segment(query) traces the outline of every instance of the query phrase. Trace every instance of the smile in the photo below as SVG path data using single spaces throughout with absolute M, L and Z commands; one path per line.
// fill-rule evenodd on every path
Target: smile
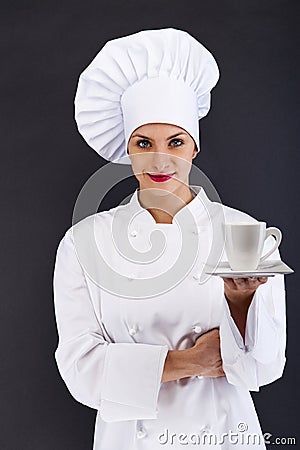
M 172 178 L 175 173 L 176 172 L 169 174 L 149 174 L 148 172 L 148 175 L 151 179 L 152 181 L 159 182 L 164 182 Z

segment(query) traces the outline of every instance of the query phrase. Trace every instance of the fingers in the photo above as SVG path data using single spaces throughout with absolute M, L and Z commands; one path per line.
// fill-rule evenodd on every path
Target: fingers
M 257 279 L 245 278 L 236 278 L 234 281 L 237 288 L 237 289 L 242 290 L 248 290 L 252 289 L 254 290 L 258 287 L 259 283 Z
M 219 328 L 214 328 L 210 330 L 203 334 L 209 334 L 213 336 L 219 337 Z
M 218 376 L 222 377 L 220 376 L 226 376 L 226 375 L 223 369 L 221 368 L 219 369 L 218 370 Z
M 224 283 L 229 289 L 234 290 L 236 289 L 236 284 L 235 286 L 234 279 L 232 278 L 223 278 Z
M 196 358 L 198 360 L 199 357 L 199 365 L 201 368 L 201 375 L 207 377 L 218 377 L 225 376 L 222 365 L 223 363 L 221 355 L 220 342 L 220 337 L 219 328 L 214 328 L 204 333 L 199 337 L 194 345 Z
M 196 340 L 194 345 L 196 346 L 200 345 L 205 342 L 207 342 L 205 343 L 217 341 L 219 345 L 220 337 L 219 330 L 220 329 L 216 328 L 207 331 L 199 336 Z
M 207 373 L 203 375 L 203 377 L 212 378 L 222 377 L 226 376 L 225 372 L 224 371 L 221 366 L 221 368 L 218 368 L 214 369 Z
M 262 284 L 266 283 L 268 281 L 268 277 L 258 277 L 258 281 Z
M 259 286 L 260 285 L 266 283 L 268 279 L 267 277 L 261 277 L 253 278 L 250 277 L 246 278 L 225 278 L 223 279 L 225 284 L 229 289 L 234 290 L 256 290 Z
M 201 334 L 197 340 L 201 338 L 219 338 L 219 328 L 213 328 L 215 329 L 211 329 Z

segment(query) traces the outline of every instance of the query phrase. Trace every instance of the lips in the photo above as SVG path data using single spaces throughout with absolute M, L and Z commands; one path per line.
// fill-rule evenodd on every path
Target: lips
M 166 174 L 149 174 L 148 172 L 148 175 L 151 179 L 152 180 L 156 182 L 164 182 L 172 178 L 172 176 L 176 173 Z

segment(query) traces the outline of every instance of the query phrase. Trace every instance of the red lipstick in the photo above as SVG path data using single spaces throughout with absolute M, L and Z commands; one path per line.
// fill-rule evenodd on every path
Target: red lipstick
M 149 174 L 148 172 L 148 174 L 151 179 L 152 180 L 156 182 L 164 182 L 172 178 L 172 176 L 176 173 L 166 174 Z

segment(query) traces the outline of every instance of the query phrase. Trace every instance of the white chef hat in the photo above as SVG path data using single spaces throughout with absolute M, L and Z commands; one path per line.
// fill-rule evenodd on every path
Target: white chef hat
M 80 75 L 75 98 L 75 118 L 79 131 L 88 144 L 104 158 L 110 161 L 125 164 L 131 164 L 127 151 L 128 141 L 133 131 L 142 125 L 149 123 L 166 123 L 178 126 L 186 130 L 193 138 L 198 150 L 200 150 L 198 120 L 207 115 L 210 108 L 210 91 L 217 83 L 219 76 L 218 66 L 212 54 L 200 43 L 186 32 L 171 28 L 165 29 L 147 30 L 109 41 L 104 46 L 92 61 Z

